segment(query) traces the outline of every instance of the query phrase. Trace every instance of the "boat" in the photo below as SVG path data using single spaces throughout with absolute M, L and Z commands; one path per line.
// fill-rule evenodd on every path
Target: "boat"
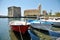
M 33 20 L 35 21 L 31 21 L 29 22 L 31 27 L 38 29 L 49 30 L 50 30 L 52 26 L 51 25 L 50 23 L 45 21 L 39 20 Z
M 60 31 L 57 31 L 49 30 L 49 33 L 52 39 L 55 39 L 56 37 L 56 39 L 60 37 Z
M 28 29 L 29 25 L 30 24 L 25 22 L 25 21 L 11 21 L 9 24 L 12 30 L 17 32 L 21 32 L 23 35 Z
M 52 26 L 56 26 L 60 27 L 60 17 L 56 17 L 46 18 L 40 18 L 39 16 L 39 20 L 45 21 L 50 23 Z
M 52 19 L 49 19 L 44 21 L 51 22 L 52 26 L 60 26 L 60 19 L 56 18 Z

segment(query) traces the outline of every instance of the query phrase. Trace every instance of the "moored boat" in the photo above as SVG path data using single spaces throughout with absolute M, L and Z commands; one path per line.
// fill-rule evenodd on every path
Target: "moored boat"
M 55 40 L 60 37 L 60 31 L 57 31 L 49 30 L 49 33 L 52 39 L 52 40 L 55 39 Z
M 40 20 L 35 20 L 28 23 L 31 23 L 30 26 L 31 24 L 31 27 L 39 29 L 48 30 L 50 30 L 52 26 L 51 25 L 49 22 L 47 22 Z
M 44 19 L 39 18 L 40 20 L 48 22 L 53 26 L 57 26 L 60 27 L 60 17 L 58 18 L 57 16 L 56 18 L 54 17 L 52 18 L 47 18 L 49 19 L 42 18 Z
M 29 25 L 30 24 L 23 21 L 11 21 L 9 24 L 12 30 L 14 31 L 21 32 L 23 35 L 28 29 Z
M 44 21 L 51 22 L 52 22 L 52 25 L 55 26 L 60 26 L 60 19 L 56 18 L 58 19 L 53 18 L 55 19 L 49 19 Z

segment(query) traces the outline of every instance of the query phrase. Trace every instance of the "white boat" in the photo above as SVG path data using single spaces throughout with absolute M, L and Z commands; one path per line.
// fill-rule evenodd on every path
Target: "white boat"
M 45 21 L 46 21 L 52 24 L 52 26 L 60 26 L 60 17 L 51 17 L 53 18 L 48 18 L 47 21 L 44 17 L 43 19 L 39 18 L 40 20 Z
M 52 19 L 49 19 L 44 21 L 51 22 L 53 23 L 50 23 L 54 26 L 60 26 L 60 19 L 54 19 L 56 18 Z
M 35 20 L 30 22 L 31 24 L 30 25 L 34 28 L 46 30 L 50 30 L 52 26 L 51 25 L 49 22 L 47 22 L 39 20 Z

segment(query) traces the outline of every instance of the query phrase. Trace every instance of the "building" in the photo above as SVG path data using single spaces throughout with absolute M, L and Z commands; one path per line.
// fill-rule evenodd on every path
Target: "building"
M 20 17 L 21 15 L 21 8 L 20 7 L 12 6 L 10 7 L 8 7 L 8 16 L 11 17 Z
M 41 5 L 39 5 L 37 9 L 33 9 L 27 10 L 24 11 L 24 16 L 40 16 L 41 12 Z
M 48 15 L 46 10 L 43 10 L 43 15 L 46 16 Z

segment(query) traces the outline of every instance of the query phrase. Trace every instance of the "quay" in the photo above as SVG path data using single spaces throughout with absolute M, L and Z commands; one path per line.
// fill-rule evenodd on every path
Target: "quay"
M 18 40 L 13 31 L 11 30 L 9 31 L 11 40 Z

